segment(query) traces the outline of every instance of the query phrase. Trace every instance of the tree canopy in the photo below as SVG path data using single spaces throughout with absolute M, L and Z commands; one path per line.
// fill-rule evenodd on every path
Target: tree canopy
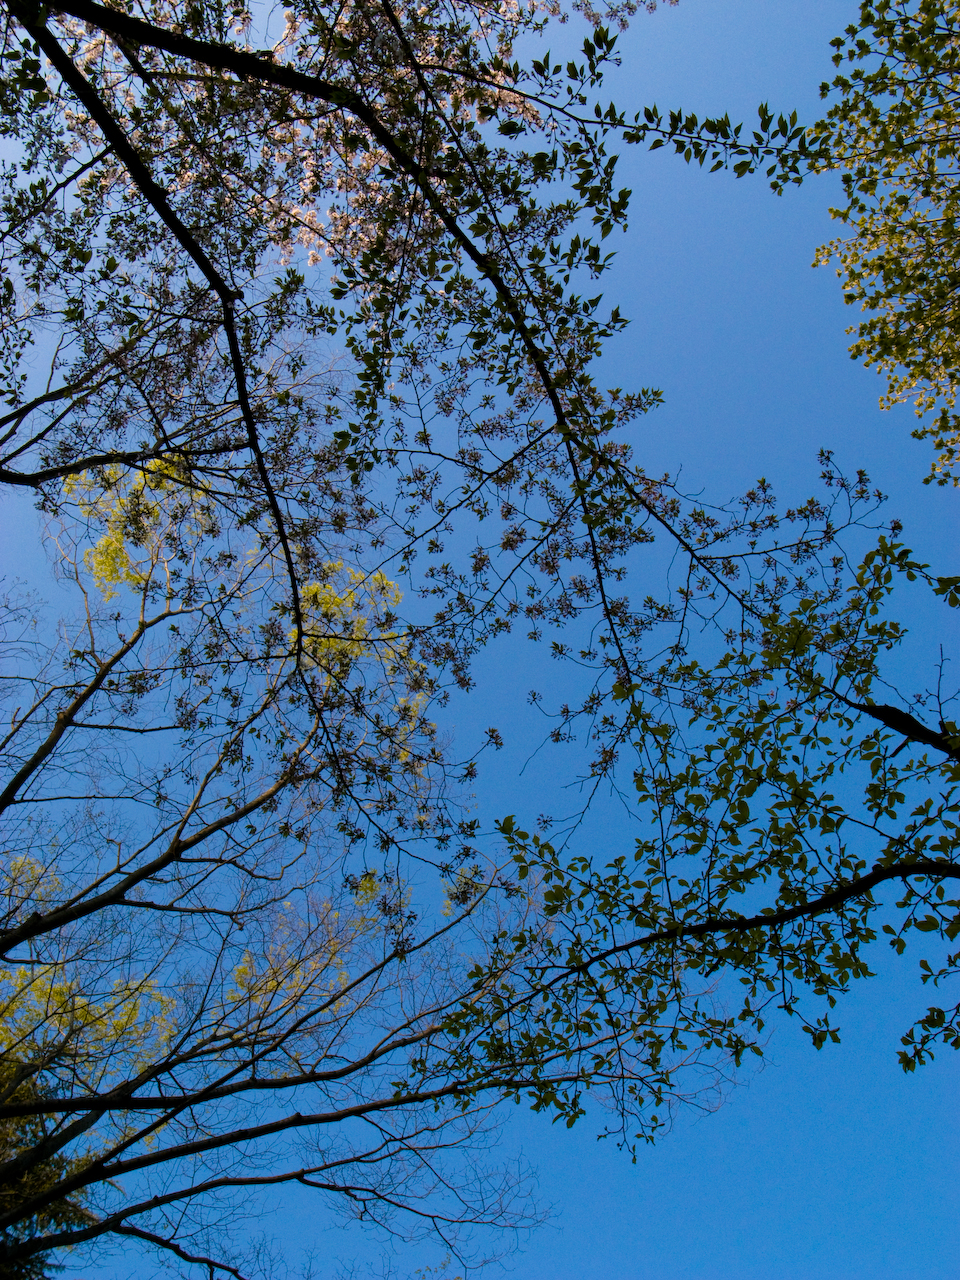
M 501 826 L 522 877 L 544 882 L 544 910 L 557 924 L 543 959 L 529 971 L 529 989 L 509 1007 L 520 1012 L 543 1000 L 567 1019 L 626 993 L 650 1001 L 655 974 L 662 1016 L 672 1011 L 671 1048 L 685 1048 L 711 1024 L 692 991 L 710 991 L 716 1036 L 742 1035 L 741 1052 L 762 1054 L 766 1024 L 776 1010 L 798 1015 L 817 1049 L 840 1036 L 838 1001 L 855 980 L 871 977 L 871 949 L 881 941 L 918 960 L 922 983 L 949 990 L 959 962 L 960 898 L 956 895 L 960 745 L 948 648 L 925 670 L 901 655 L 912 641 L 903 616 L 928 617 L 946 638 L 960 597 L 954 563 L 931 567 L 911 552 L 896 521 L 871 546 L 843 533 L 788 580 L 754 539 L 743 552 L 758 567 L 755 581 L 718 584 L 713 639 L 683 627 L 665 657 L 614 688 L 632 723 L 633 796 L 640 826 L 633 848 L 585 856 L 510 818 Z M 838 213 L 855 231 L 822 252 L 839 258 L 849 300 L 868 311 L 852 353 L 890 373 L 891 399 L 916 394 L 921 411 L 942 405 L 933 433 L 941 450 L 933 475 L 946 481 L 955 449 L 951 313 L 957 110 L 952 85 L 956 14 L 948 3 L 863 5 L 860 22 L 837 41 L 837 102 L 806 137 L 809 170 L 840 169 L 850 205 Z M 960 1006 L 938 995 L 902 1037 L 899 1059 L 907 1073 L 931 1059 L 938 1044 L 960 1049 Z M 823 455 L 825 485 L 855 506 L 872 501 L 866 475 L 845 479 L 828 453 Z M 504 934 L 500 946 L 514 956 L 516 939 Z M 627 1145 L 646 1133 L 621 1129 Z
M 914 434 L 933 439 L 938 452 L 930 478 L 942 484 L 957 480 L 958 419 L 955 411 L 957 380 L 957 261 L 958 129 L 958 8 L 944 0 L 884 0 L 861 4 L 859 20 L 834 41 L 838 74 L 821 92 L 836 97 L 824 119 L 811 131 L 811 151 L 823 150 L 823 166 L 842 167 L 846 206 L 832 212 L 854 232 L 820 249 L 820 261 L 838 260 L 847 302 L 859 304 L 869 317 L 860 322 L 851 353 L 888 375 L 887 405 L 913 400 L 922 423 Z
M 596 674 L 580 710 L 592 717 L 636 668 L 649 635 L 675 620 L 672 605 L 622 595 L 627 558 L 663 533 L 701 579 L 689 607 L 735 571 L 726 540 L 762 530 L 772 562 L 814 555 L 831 540 L 824 506 L 776 517 L 760 492 L 718 520 L 634 463 L 619 430 L 659 402 L 656 390 L 598 388 L 590 364 L 624 318 L 601 309 L 606 238 L 628 212 L 607 140 L 670 146 L 711 167 L 797 166 L 803 130 L 767 112 L 747 140 L 729 121 L 647 110 L 626 116 L 597 97 L 616 42 L 592 10 L 578 56 L 519 63 L 513 46 L 558 15 L 550 5 L 298 5 L 280 16 L 217 3 L 131 10 L 78 0 L 71 8 L 5 7 L 2 128 L 15 150 L 2 164 L 4 391 L 0 483 L 34 492 L 47 519 L 62 592 L 50 606 L 15 588 L 6 601 L 4 783 L 3 1060 L 19 1082 L 2 1111 L 18 1136 L 3 1176 L 25 1190 L 2 1205 L 3 1267 L 24 1275 L 53 1250 L 106 1237 L 135 1239 L 176 1261 L 240 1276 L 258 1265 L 224 1229 L 240 1192 L 298 1183 L 358 1217 L 404 1233 L 526 1222 L 517 1190 L 457 1156 L 480 1140 L 490 1109 L 507 1097 L 570 1111 L 584 1086 L 629 1088 L 640 1113 L 697 1090 L 741 1050 L 736 1034 L 697 1055 L 671 1052 L 649 1007 L 636 1002 L 630 1018 L 581 1019 L 550 1049 L 536 1010 L 508 1045 L 498 1004 L 551 934 L 538 900 L 482 848 L 467 805 L 481 743 L 453 754 L 436 726 L 449 688 L 469 689 L 476 651 L 520 625 L 564 657 L 563 629 L 593 638 L 573 656 Z M 622 730 L 612 719 L 598 746 L 598 775 L 612 768 Z M 490 944 L 507 926 L 528 936 L 519 962 Z M 616 1074 L 600 1064 L 619 1045 Z
M 294 4 L 282 15 L 216 2 L 111 6 L 76 0 L 52 10 L 16 0 L 5 7 L 1 123 L 14 153 L 2 163 L 4 392 L 0 484 L 33 492 L 47 520 L 60 587 L 51 605 L 18 588 L 5 601 L 3 780 L 2 1069 L 9 1074 L 2 1267 L 27 1276 L 56 1248 L 131 1237 L 180 1265 L 241 1276 L 272 1269 L 226 1230 L 238 1196 L 299 1184 L 351 1215 L 406 1235 L 428 1228 L 456 1247 L 471 1229 L 533 1220 L 519 1187 L 466 1158 L 508 1098 L 576 1121 L 589 1091 L 608 1100 L 625 1142 L 656 1136 L 676 1104 L 714 1090 L 754 1051 L 771 1004 L 794 1010 L 807 988 L 826 1008 L 804 1016 L 816 1044 L 833 1035 L 832 1002 L 865 967 L 878 909 L 898 948 L 912 929 L 955 937 L 960 904 L 951 898 L 958 732 L 939 686 L 924 700 L 877 698 L 903 630 L 889 614 L 890 589 L 902 579 L 955 607 L 960 581 L 921 564 L 879 520 L 867 477 L 845 478 L 826 455 L 822 494 L 781 510 L 763 481 L 731 504 L 711 506 L 635 459 L 624 428 L 660 403 L 656 389 L 599 386 L 593 362 L 627 321 L 602 303 L 610 233 L 627 225 L 630 192 L 617 186 L 615 147 L 664 145 L 704 168 L 767 172 L 778 190 L 825 162 L 825 138 L 762 106 L 757 130 L 652 107 L 625 113 L 600 97 L 631 3 L 580 12 L 588 33 L 572 58 L 545 50 L 554 4 Z M 472 687 L 476 654 L 513 631 L 576 670 L 551 737 L 586 727 L 590 787 L 630 775 L 646 826 L 634 849 L 589 856 L 504 819 L 499 859 L 468 807 L 486 743 L 448 743 L 442 713 L 450 691 Z M 956 1011 L 930 1010 L 904 1050 L 908 1065 L 925 1060 L 936 1038 L 959 1039 Z M 905 886 L 895 913 L 874 897 L 887 881 Z M 950 956 L 926 970 L 934 982 L 954 970 Z M 516 52 L 528 36 L 544 37 L 529 61 Z M 649 550 L 670 547 L 672 576 Z

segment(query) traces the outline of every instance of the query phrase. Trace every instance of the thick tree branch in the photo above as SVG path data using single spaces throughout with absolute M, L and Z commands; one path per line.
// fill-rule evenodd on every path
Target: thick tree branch
M 520 303 L 490 255 L 483 252 L 466 233 L 433 185 L 428 170 L 402 146 L 357 92 L 229 45 L 218 44 L 175 33 L 88 0 L 70 0 L 58 9 L 137 45 L 150 46 L 239 76 L 284 88 L 344 108 L 364 124 L 378 142 L 415 183 L 444 227 L 495 291 L 510 316 L 553 411 L 557 429 L 564 442 L 590 545 L 599 595 L 623 668 L 620 678 L 630 678 L 630 664 L 620 642 L 619 629 L 609 607 L 594 526 L 586 505 L 586 489 L 575 448 L 609 466 L 611 461 L 587 445 L 573 427 L 545 353 L 535 339 Z M 163 201 L 168 213 L 163 219 L 173 230 L 172 211 L 143 164 L 136 157 L 136 172 L 126 165 L 139 186 L 141 173 Z M 130 145 L 114 123 L 113 134 L 120 134 L 123 153 L 116 151 L 125 164 Z M 41 46 L 37 31 L 15 10 Z M 225 314 L 231 302 L 224 301 Z M 641 499 L 644 510 L 650 505 Z M 47 41 L 55 44 L 48 32 Z
M 842 699 L 848 705 L 877 720 L 909 740 L 930 746 L 942 752 L 952 759 L 960 761 L 960 746 L 944 732 L 938 732 L 929 728 L 911 714 L 888 704 L 861 704 Z
M 274 522 L 289 576 L 292 606 L 298 637 L 298 646 L 302 645 L 303 624 L 298 575 L 287 533 L 285 519 L 265 461 L 249 399 L 245 367 L 236 330 L 234 304 L 243 295 L 227 282 L 195 237 L 172 208 L 166 192 L 154 179 L 151 172 L 93 87 L 47 28 L 37 23 L 31 15 L 17 8 L 17 17 L 94 121 L 117 158 L 123 164 L 141 193 L 197 266 L 220 301 L 241 412 L 247 430 L 248 440 Z
M 681 942 L 723 933 L 735 934 L 759 930 L 775 929 L 798 919 L 811 918 L 842 906 L 848 902 L 864 896 L 881 883 L 891 880 L 920 876 L 936 879 L 960 879 L 960 866 L 931 859 L 923 859 L 915 862 L 876 866 L 865 875 L 838 886 L 812 901 L 761 913 L 749 917 L 739 916 L 712 917 L 690 925 L 678 923 L 600 951 L 581 963 L 564 967 L 561 977 L 571 973 L 584 972 L 616 955 L 644 949 L 663 942 Z M 558 979 L 552 979 L 544 986 L 553 986 Z

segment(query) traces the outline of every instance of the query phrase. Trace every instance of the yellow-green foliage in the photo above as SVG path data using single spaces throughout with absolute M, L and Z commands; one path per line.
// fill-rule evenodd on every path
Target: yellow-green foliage
M 171 1033 L 174 1003 L 159 992 L 154 982 L 111 978 L 93 993 L 62 963 L 26 965 L 0 964 L 0 1064 L 28 1064 L 40 1073 L 62 1070 L 98 1081 L 106 1074 L 135 1069 L 152 1056 Z M 0 870 L 0 884 L 8 904 L 28 904 L 34 911 L 57 895 L 60 883 L 43 865 L 28 857 L 17 857 Z
M 360 655 L 375 647 L 389 661 L 399 660 L 405 651 L 395 632 L 375 626 L 374 619 L 388 615 L 400 603 L 401 595 L 398 587 L 381 573 L 367 575 L 343 566 L 342 560 L 325 564 L 322 578 L 308 583 L 301 589 L 301 606 L 303 617 L 303 649 L 306 663 L 342 678 Z M 291 643 L 296 641 L 295 633 L 290 634 Z
M 67 1066 L 84 1074 L 130 1070 L 146 1061 L 169 1033 L 173 1002 L 157 991 L 153 983 L 116 980 L 95 996 L 85 994 L 63 965 L 0 967 L 0 1061 L 30 1062 L 43 1070 Z
M 232 987 L 228 992 L 223 1017 L 233 1025 L 235 1037 L 243 1038 L 261 1018 L 275 1019 L 280 1013 L 340 992 L 349 982 L 351 963 L 355 964 L 365 944 L 386 934 L 385 918 L 375 904 L 383 888 L 374 872 L 362 877 L 353 896 L 355 905 L 338 909 L 326 901 L 312 915 L 310 922 L 302 918 L 291 902 L 285 902 L 273 929 L 270 943 L 256 950 L 247 950 L 232 974 Z M 286 1046 L 286 1057 L 299 1060 L 301 1051 L 293 1038 Z M 341 1012 L 341 1000 L 333 1000 L 328 1009 L 335 1019 Z
M 851 353 L 888 375 L 888 389 L 881 406 L 913 400 L 919 417 L 936 414 L 913 433 L 932 438 L 939 452 L 930 478 L 960 483 L 954 471 L 960 454 L 960 420 L 956 408 L 960 361 L 960 242 L 957 232 L 960 209 L 960 4 L 955 0 L 885 0 L 861 6 L 860 22 L 836 42 L 835 63 L 844 70 L 822 91 L 840 90 L 841 98 L 814 132 L 830 151 L 833 165 L 843 167 L 848 206 L 830 211 L 851 226 L 854 235 L 836 240 L 818 250 L 817 263 L 837 259 L 847 302 L 859 304 L 870 316 L 859 324 Z
M 106 601 L 115 598 L 118 585 L 140 586 L 147 582 L 163 554 L 164 534 L 175 525 L 177 545 L 204 530 L 202 510 L 184 476 L 178 475 L 168 462 L 150 462 L 137 472 L 126 472 L 117 467 L 109 468 L 95 477 L 86 473 L 65 482 L 65 494 L 75 501 L 82 515 L 93 524 L 104 528 L 103 534 L 84 554 L 84 562 Z
M 389 685 L 395 686 L 400 681 L 419 683 L 425 669 L 409 656 L 409 647 L 404 637 L 390 627 L 390 618 L 402 598 L 398 587 L 381 573 L 365 574 L 344 566 L 341 560 L 324 565 L 323 576 L 305 585 L 302 590 L 303 638 L 299 659 L 302 665 L 322 671 L 332 683 L 342 684 L 360 660 L 379 662 Z M 393 699 L 394 707 L 400 714 L 400 725 L 412 728 L 426 699 L 422 691 L 411 696 L 401 695 Z M 288 637 L 292 646 L 296 645 L 296 632 L 292 629 Z
M 333 911 L 324 923 L 329 926 L 324 946 L 313 933 L 309 947 L 304 946 L 295 929 L 282 927 L 274 941 L 261 952 L 247 951 L 233 973 L 233 988 L 229 993 L 229 1001 L 235 1007 L 243 1005 L 243 1021 L 269 1011 L 274 1014 L 281 1008 L 294 1006 L 321 982 L 334 992 L 346 979 L 346 963 L 351 935 L 338 934 L 339 913 Z

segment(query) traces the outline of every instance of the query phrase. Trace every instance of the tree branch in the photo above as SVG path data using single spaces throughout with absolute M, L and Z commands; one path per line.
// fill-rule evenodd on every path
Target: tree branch
M 770 910 L 750 917 L 738 916 L 708 918 L 695 924 L 670 926 L 603 950 L 582 963 L 563 967 L 563 975 L 585 971 L 615 955 L 646 948 L 661 942 L 679 942 L 720 933 L 741 933 L 759 929 L 773 929 L 801 918 L 809 918 L 834 909 L 854 899 L 864 896 L 882 882 L 917 875 L 937 879 L 960 879 L 960 866 L 931 859 L 924 859 L 911 863 L 898 863 L 887 866 L 876 866 L 868 873 L 829 891 L 813 901 L 777 910 Z M 559 979 L 551 979 L 548 987 Z

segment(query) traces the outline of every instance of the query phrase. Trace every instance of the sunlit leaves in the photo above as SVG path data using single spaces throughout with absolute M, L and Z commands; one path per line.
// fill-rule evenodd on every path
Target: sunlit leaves
M 958 431 L 955 411 L 958 319 L 956 305 L 958 270 L 955 227 L 958 213 L 958 97 L 960 74 L 957 49 L 960 12 L 953 0 L 881 0 L 861 5 L 859 20 L 835 41 L 838 75 L 821 92 L 836 99 L 811 136 L 830 157 L 819 165 L 842 168 L 846 206 L 833 211 L 852 231 L 818 251 L 818 262 L 837 260 L 847 303 L 857 303 L 869 315 L 859 323 L 851 353 L 886 374 L 889 388 L 883 406 L 912 400 L 923 421 L 914 434 L 932 439 L 938 452 L 930 478 L 942 484 L 954 478 Z

